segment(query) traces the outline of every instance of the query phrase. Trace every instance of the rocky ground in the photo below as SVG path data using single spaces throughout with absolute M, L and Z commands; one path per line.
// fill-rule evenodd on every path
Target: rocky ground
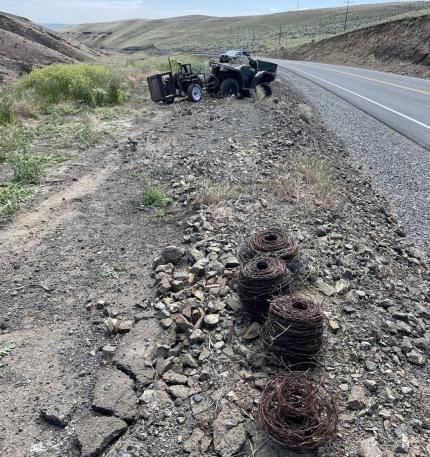
M 430 419 L 427 358 L 430 346 L 429 271 L 425 261 L 391 213 L 389 206 L 372 188 L 368 180 L 349 164 L 347 152 L 326 131 L 322 121 L 298 110 L 299 98 L 287 87 L 276 85 L 273 101 L 207 100 L 197 105 L 182 103 L 159 109 L 159 117 L 132 140 L 107 154 L 102 163 L 91 162 L 99 183 L 79 198 L 58 202 L 63 217 L 56 223 L 56 208 L 48 209 L 27 229 L 19 218 L 3 235 L 5 283 L 1 305 L 9 313 L 2 317 L 0 343 L 17 342 L 2 370 L 2 403 L 10 405 L 2 420 L 0 447 L 4 455 L 152 457 L 176 455 L 209 456 L 287 456 L 292 454 L 274 445 L 260 430 L 255 409 L 267 378 L 281 370 L 266 360 L 260 326 L 241 314 L 235 287 L 237 249 L 245 236 L 262 227 L 283 226 L 298 238 L 312 274 L 295 288 L 312 291 L 323 299 L 326 322 L 323 358 L 315 375 L 336 398 L 339 408 L 338 437 L 318 455 L 334 457 L 429 456 Z M 142 172 L 163 183 L 173 203 L 162 216 L 140 202 L 139 176 Z M 99 275 L 113 270 L 118 274 Z

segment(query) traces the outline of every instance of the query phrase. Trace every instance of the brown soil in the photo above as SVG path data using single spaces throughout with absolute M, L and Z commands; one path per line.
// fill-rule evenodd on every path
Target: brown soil
M 71 63 L 78 61 L 92 61 L 98 58 L 100 54 L 82 44 L 65 38 L 56 32 L 33 23 L 27 19 L 9 14 L 0 12 L 0 85 L 14 80 L 19 76 L 31 70 L 33 66 L 41 66 L 57 62 Z
M 420 17 L 410 18 L 383 23 L 353 31 L 316 42 L 309 43 L 299 47 L 285 50 L 280 56 L 283 58 L 314 61 L 370 68 L 374 57 L 374 69 L 427 78 L 430 77 L 430 15 L 425 15 Z

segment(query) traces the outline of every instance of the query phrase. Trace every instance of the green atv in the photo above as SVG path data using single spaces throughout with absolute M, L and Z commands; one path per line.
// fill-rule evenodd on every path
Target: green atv
M 210 62 L 211 74 L 206 81 L 206 91 L 210 94 L 214 96 L 228 97 L 232 96 L 241 97 L 250 96 L 252 90 L 255 90 L 259 85 L 264 91 L 267 97 L 272 95 L 272 90 L 270 83 L 276 79 L 277 64 L 260 60 L 255 60 L 248 56 L 249 64 L 243 65 L 237 67 L 232 65 L 216 62 Z

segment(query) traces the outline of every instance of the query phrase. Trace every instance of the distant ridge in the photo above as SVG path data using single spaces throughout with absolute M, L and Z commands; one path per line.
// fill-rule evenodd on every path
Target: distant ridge
M 72 26 L 72 24 L 51 23 L 50 23 L 43 23 L 42 26 L 49 28 L 53 30 L 61 30 L 68 27 Z
M 288 46 L 289 47 L 332 36 L 342 32 L 344 28 L 346 7 L 337 7 L 285 12 L 255 16 L 229 17 L 214 17 L 198 15 L 152 20 L 137 19 L 113 22 L 75 25 L 62 30 L 64 34 L 94 48 L 120 50 L 136 49 L 134 50 L 157 49 L 163 52 L 179 51 L 184 52 L 219 51 L 228 48 L 246 48 L 254 51 L 258 51 Z M 391 20 L 411 14 L 419 14 L 430 7 L 430 2 L 417 1 L 350 6 L 346 30 L 351 30 Z

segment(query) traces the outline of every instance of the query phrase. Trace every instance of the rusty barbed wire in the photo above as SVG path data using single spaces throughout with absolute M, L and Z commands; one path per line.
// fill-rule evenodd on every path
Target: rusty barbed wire
M 278 444 L 296 452 L 310 452 L 314 451 L 334 438 L 336 434 L 338 416 L 336 404 L 333 397 L 328 393 L 308 374 L 291 372 L 287 374 L 273 378 L 266 384 L 259 403 L 259 416 L 262 427 L 269 437 Z
M 253 234 L 244 240 L 239 251 L 239 257 L 242 262 L 261 256 L 266 256 L 277 257 L 289 262 L 296 258 L 300 251 L 298 242 L 293 235 L 281 228 L 270 228 Z
M 265 257 L 252 260 L 242 265 L 239 272 L 238 279 L 237 288 L 244 310 L 256 316 L 262 317 L 268 314 L 269 300 L 275 296 L 287 293 L 291 290 L 292 282 L 292 277 L 285 262 L 281 259 L 269 257 Z
M 272 360 L 282 365 L 288 366 L 292 369 L 304 370 L 315 367 L 318 362 L 317 358 L 323 344 L 324 319 L 320 302 L 310 294 L 298 293 L 289 296 L 282 296 L 274 298 L 270 303 L 268 317 L 264 329 L 264 338 L 267 351 Z

